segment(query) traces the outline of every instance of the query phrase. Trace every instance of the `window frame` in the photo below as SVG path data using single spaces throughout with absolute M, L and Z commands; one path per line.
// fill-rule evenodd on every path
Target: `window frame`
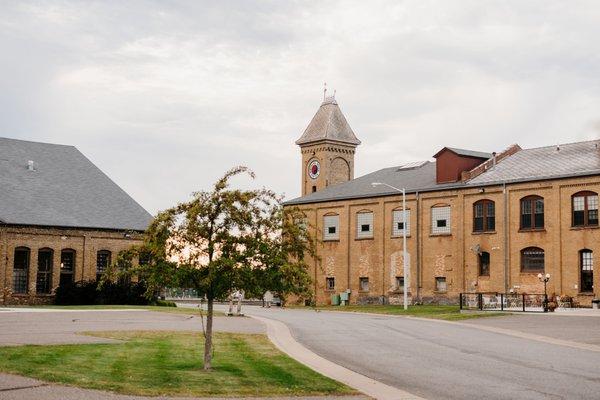
M 23 246 L 19 246 L 14 248 L 13 253 L 13 270 L 12 293 L 15 295 L 27 295 L 29 292 L 29 273 L 31 266 L 31 249 L 27 247 Z M 25 268 L 15 268 L 16 257 L 18 252 L 22 251 L 26 253 L 26 259 Z M 24 285 L 24 291 L 17 290 L 16 281 L 16 271 L 24 271 L 25 280 Z M 21 286 L 19 284 L 19 289 Z
M 447 293 L 448 291 L 448 285 L 447 278 L 444 276 L 436 276 L 435 279 L 435 292 L 440 293 Z M 443 282 L 444 289 L 442 290 L 441 291 L 440 287 L 439 283 L 441 283 Z
M 593 251 L 590 249 L 584 248 L 586 249 L 582 249 L 578 252 L 579 254 L 579 293 L 594 293 L 594 287 L 593 280 L 594 276 L 593 271 L 594 264 L 593 255 Z M 584 271 L 589 271 L 591 286 L 584 288 Z M 590 254 L 590 259 L 591 265 L 589 265 L 590 269 L 588 270 L 584 270 L 585 265 L 584 264 L 585 259 L 584 258 L 584 254 Z
M 112 252 L 109 250 L 103 249 L 96 251 L 96 280 L 98 281 L 105 272 L 108 267 L 110 267 L 112 260 Z M 102 271 L 99 270 L 99 268 L 100 254 L 101 255 L 107 255 L 107 261 L 105 267 L 104 265 Z
M 581 191 L 576 193 L 571 196 L 571 226 L 574 228 L 582 228 L 597 227 L 599 226 L 598 215 L 596 219 L 596 223 L 592 224 L 589 223 L 589 197 L 599 197 L 598 193 L 591 191 Z M 583 196 L 584 202 L 583 219 L 583 224 L 577 225 L 575 223 L 575 198 Z M 600 211 L 596 208 L 596 215 Z
M 66 248 L 61 250 L 60 268 L 59 285 L 67 284 L 71 284 L 75 281 L 76 259 L 76 251 L 70 248 Z M 63 256 L 68 254 L 72 255 L 72 268 L 69 270 L 64 267 L 64 261 Z
M 430 233 L 432 235 L 452 235 L 451 221 L 452 215 L 452 208 L 450 204 L 435 204 L 430 209 L 431 220 Z M 444 226 L 439 226 L 438 224 L 442 219 L 434 219 L 434 209 L 448 209 L 448 217 L 442 220 L 445 221 Z M 446 228 L 436 232 L 435 229 L 437 228 Z M 436 226 L 434 228 L 434 222 Z
M 323 241 L 340 241 L 340 218 L 339 214 L 331 213 L 323 215 Z M 335 225 L 327 225 L 326 221 L 327 221 L 328 217 L 337 217 L 337 221 Z M 336 229 L 335 233 L 333 234 L 327 232 L 331 227 L 335 227 Z
M 537 195 L 528 195 L 520 199 L 519 216 L 519 226 L 521 231 L 540 231 L 545 229 L 545 201 L 544 197 Z M 527 201 L 531 202 L 531 208 L 530 213 L 524 214 L 524 203 Z M 523 223 L 523 215 L 528 215 L 531 226 L 525 227 Z M 537 201 L 541 201 L 542 203 L 542 213 L 537 213 L 536 209 Z M 541 221 L 542 219 L 541 227 L 536 221 L 536 216 L 538 214 L 542 215 Z
M 495 232 L 495 201 L 488 199 L 482 199 L 473 203 L 473 233 L 486 233 Z M 482 206 L 482 213 L 481 217 L 476 217 L 476 210 L 478 206 Z M 481 229 L 477 229 L 476 219 L 481 218 Z M 489 206 L 491 205 L 493 211 L 493 215 L 489 216 Z M 490 225 L 494 225 L 491 228 Z M 490 223 L 490 218 L 491 220 L 492 223 Z
M 325 278 L 325 290 L 328 291 L 335 291 L 335 277 L 331 277 L 331 276 Z M 330 283 L 331 282 L 334 284 L 330 285 Z
M 362 210 L 357 212 L 356 213 L 356 235 L 355 240 L 374 239 L 374 212 L 371 210 Z M 359 221 L 362 215 L 370 215 L 370 222 L 368 225 L 369 228 L 366 232 L 361 229 L 367 224 L 363 224 Z
M 481 277 L 489 277 L 490 275 L 491 260 L 491 256 L 489 252 L 484 251 L 478 254 L 478 276 Z M 485 265 L 483 261 L 484 261 L 484 255 L 487 254 L 487 273 L 484 273 L 484 270 L 483 266 Z
M 38 249 L 37 267 L 36 274 L 36 295 L 46 295 L 51 294 L 53 287 L 53 279 L 54 257 L 54 250 L 50 248 L 45 247 Z M 43 253 L 49 254 L 49 267 L 47 264 L 43 270 L 41 265 L 42 257 Z
M 370 292 L 370 288 L 369 277 L 365 277 L 363 276 L 364 277 L 359 277 L 359 292 Z M 363 288 L 363 282 L 366 282 L 366 290 L 364 289 Z
M 407 220 L 403 221 L 404 210 L 401 208 L 397 208 L 392 210 L 392 226 L 391 233 L 392 231 L 391 238 L 403 238 L 403 232 L 406 231 L 406 235 L 408 238 L 411 234 L 411 225 L 410 221 L 411 217 L 411 209 L 407 207 L 406 212 Z M 404 224 L 402 229 L 398 229 L 396 225 L 400 223 Z M 398 215 L 398 218 L 395 216 Z
M 520 254 L 520 272 L 524 274 L 536 274 L 545 272 L 545 250 L 539 247 L 532 246 L 521 249 Z M 543 256 L 543 267 L 540 269 L 532 269 L 528 267 L 524 269 L 525 263 L 525 253 L 529 251 L 530 252 L 542 252 Z

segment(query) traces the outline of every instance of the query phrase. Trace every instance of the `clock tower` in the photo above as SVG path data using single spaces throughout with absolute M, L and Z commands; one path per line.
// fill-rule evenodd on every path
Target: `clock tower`
M 295 143 L 301 147 L 302 161 L 302 196 L 321 190 L 326 187 L 354 179 L 354 155 L 356 147 L 361 143 L 357 138 L 342 113 L 334 96 L 325 98 L 317 112 L 300 138 Z

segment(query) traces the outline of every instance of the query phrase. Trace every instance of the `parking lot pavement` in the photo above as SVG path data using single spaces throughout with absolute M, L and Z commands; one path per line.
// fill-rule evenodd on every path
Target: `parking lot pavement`
M 500 400 L 519 399 L 582 399 L 597 400 L 600 392 L 600 347 L 583 343 L 574 343 L 570 340 L 548 339 L 540 335 L 515 332 L 509 329 L 476 327 L 471 324 L 393 316 L 340 312 L 317 312 L 309 310 L 286 310 L 245 307 L 244 313 L 278 320 L 286 324 L 297 341 L 322 357 L 375 380 L 427 399 L 496 399 Z M 556 317 L 545 326 L 547 330 L 559 329 L 574 317 Z M 545 316 L 509 316 L 508 318 L 546 318 Z
M 484 318 L 461 321 L 465 324 L 506 329 L 558 339 L 571 341 L 588 344 L 600 345 L 600 319 L 593 315 L 587 316 L 583 316 L 555 313 L 549 313 L 547 314 L 532 314 L 512 315 L 500 318 Z
M 25 312 L 21 309 L 17 312 L 0 311 L 0 345 L 43 344 L 86 343 L 106 343 L 112 340 L 82 335 L 82 332 L 102 331 L 145 330 L 184 331 L 202 331 L 202 325 L 200 317 L 181 314 L 157 312 L 141 310 L 131 311 L 115 310 L 95 311 L 79 310 L 48 310 L 44 312 Z M 263 324 L 250 318 L 240 317 L 233 318 L 223 317 L 214 317 L 214 330 L 218 332 L 251 333 L 266 333 Z

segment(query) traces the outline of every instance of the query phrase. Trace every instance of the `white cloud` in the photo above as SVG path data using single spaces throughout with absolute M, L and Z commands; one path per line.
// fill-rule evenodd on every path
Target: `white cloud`
M 600 87 L 596 72 L 600 69 L 600 6 L 595 2 L 483 2 L 479 1 L 277 2 L 136 2 L 20 2 L 0 5 L 0 132 L 1 136 L 74 144 L 152 213 L 210 185 L 223 171 L 236 164 L 246 164 L 257 172 L 257 183 L 293 197 L 299 193 L 300 156 L 294 144 L 318 108 L 323 81 L 338 89 L 338 99 L 349 122 L 363 143 L 357 151 L 357 175 L 409 160 L 428 158 L 444 145 L 496 151 L 512 143 L 534 146 L 598 137 Z

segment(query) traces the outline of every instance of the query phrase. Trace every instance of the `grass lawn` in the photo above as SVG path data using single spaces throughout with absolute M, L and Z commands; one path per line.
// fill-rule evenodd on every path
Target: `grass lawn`
M 192 315 L 198 315 L 200 311 L 196 308 L 187 308 L 156 306 L 123 305 L 74 305 L 70 306 L 50 305 L 45 305 L 41 306 L 33 306 L 37 308 L 66 309 L 71 310 L 107 310 L 130 309 L 135 309 L 162 312 L 183 314 Z M 222 316 L 225 314 L 218 311 L 214 311 L 214 316 Z M 206 317 L 206 309 L 202 312 Z
M 347 306 L 320 306 L 315 308 L 318 310 L 342 311 L 349 312 L 359 312 L 409 316 L 447 320 L 459 320 L 506 315 L 506 313 L 485 312 L 465 313 L 460 313 L 459 305 L 411 305 L 406 312 L 401 305 L 349 305 Z
M 157 396 L 161 395 L 184 396 L 261 396 L 334 395 L 355 393 L 354 390 L 315 372 L 278 351 L 264 335 L 217 333 L 214 337 L 215 346 L 212 372 L 202 371 L 203 338 L 197 333 L 151 332 L 97 332 L 93 335 L 123 340 L 124 342 L 116 344 L 100 344 L 0 347 L 0 370 L 58 383 L 96 389 L 108 390 L 128 394 Z

